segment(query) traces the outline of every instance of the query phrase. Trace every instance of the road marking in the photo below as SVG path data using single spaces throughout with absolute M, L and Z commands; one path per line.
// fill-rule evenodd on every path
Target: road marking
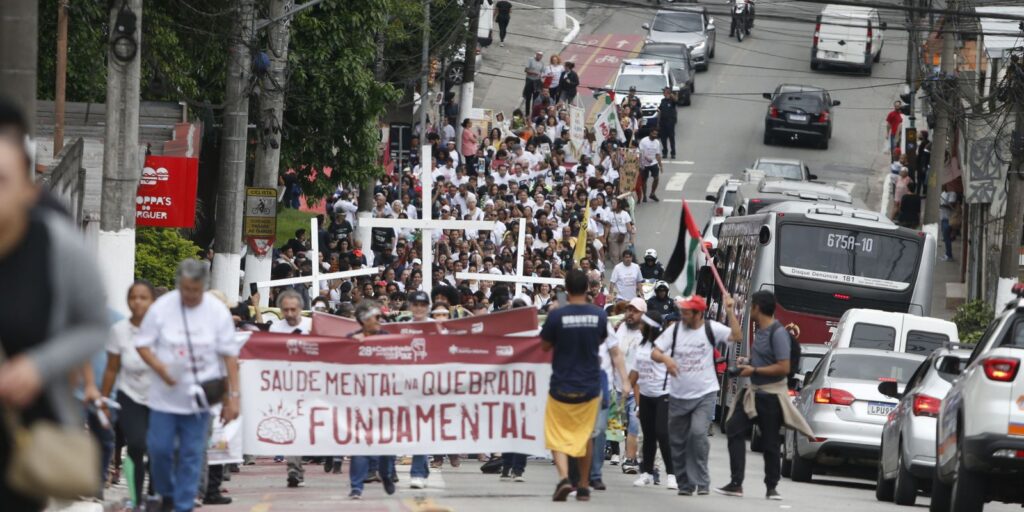
M 854 188 L 856 187 L 856 183 L 852 182 L 842 181 L 837 181 L 836 186 L 844 190 L 848 193 L 852 193 Z
M 666 191 L 682 191 L 684 188 L 686 182 L 692 174 L 690 173 L 676 173 L 671 176 L 666 185 L 665 188 Z
M 692 161 L 678 160 L 667 160 L 663 159 L 663 163 L 668 163 L 682 165 L 693 165 L 696 163 Z
M 680 199 L 663 199 L 660 201 L 667 203 L 682 203 L 682 200 Z
M 689 204 L 704 204 L 711 205 L 715 202 L 705 200 L 685 200 Z M 684 201 L 681 199 L 661 199 L 661 202 L 668 203 L 673 203 L 678 204 Z M 657 235 L 661 232 L 656 232 Z
M 712 177 L 706 190 L 706 195 L 715 195 L 721 187 L 723 185 L 731 178 L 732 174 L 717 174 Z

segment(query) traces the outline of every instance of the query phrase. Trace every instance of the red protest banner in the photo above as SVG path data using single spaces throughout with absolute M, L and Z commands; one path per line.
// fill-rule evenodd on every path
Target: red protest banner
M 311 325 L 311 334 L 317 336 L 325 336 L 346 337 L 361 329 L 361 327 L 356 320 L 331 314 L 313 311 L 311 316 L 312 320 Z
M 443 322 L 444 328 L 448 334 L 467 334 L 491 336 L 503 336 L 513 334 L 527 333 L 536 335 L 535 331 L 539 328 L 537 309 L 530 307 L 524 307 L 485 315 L 448 320 Z
M 514 451 L 533 454 L 544 454 L 543 422 L 550 368 L 550 354 L 543 352 L 538 337 L 434 336 L 381 335 L 362 340 L 280 334 L 254 333 L 241 351 L 242 406 L 245 453 L 257 455 L 371 455 Z
M 136 200 L 136 226 L 191 228 L 195 225 L 196 192 L 198 177 L 198 158 L 162 156 L 147 156 L 140 180 Z

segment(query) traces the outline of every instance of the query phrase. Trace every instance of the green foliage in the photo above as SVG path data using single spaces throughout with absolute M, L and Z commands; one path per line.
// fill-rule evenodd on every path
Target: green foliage
M 989 324 L 994 319 L 994 313 L 993 309 L 989 304 L 982 300 L 972 300 L 961 305 L 957 310 L 953 318 L 953 322 L 957 324 L 961 343 L 974 344 L 978 342 L 981 338 Z
M 175 271 L 179 262 L 187 258 L 197 257 L 201 249 L 189 240 L 181 236 L 177 230 L 162 228 L 138 228 L 136 232 L 136 248 L 135 277 L 148 280 L 156 286 L 173 287 Z
M 275 247 L 280 247 L 286 244 L 289 239 L 293 238 L 296 230 L 301 228 L 306 229 L 308 233 L 310 229 L 310 220 L 315 214 L 305 212 L 289 208 L 279 208 L 277 219 L 277 223 Z

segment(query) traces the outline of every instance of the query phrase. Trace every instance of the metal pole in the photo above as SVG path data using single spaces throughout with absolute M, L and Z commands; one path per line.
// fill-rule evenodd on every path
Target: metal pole
M 554 23 L 555 29 L 562 30 L 566 29 L 566 0 L 553 0 Z
M 956 18 L 948 15 L 943 21 L 941 32 L 943 41 L 941 56 L 941 75 L 936 86 L 940 92 L 940 100 L 936 103 L 937 111 L 937 123 L 933 132 L 931 158 L 930 163 L 931 169 L 928 176 L 928 191 L 930 192 L 926 198 L 924 217 L 924 224 L 934 224 L 938 223 L 940 187 L 945 177 L 945 155 L 947 148 L 948 131 L 952 123 L 951 116 L 955 115 L 953 110 L 949 108 L 951 102 L 958 101 L 958 94 L 946 95 L 952 89 L 946 85 L 946 77 L 951 76 L 956 68 L 954 51 L 956 35 Z M 949 10 L 957 10 L 957 0 L 949 0 Z
M 422 55 L 421 59 L 422 71 L 420 93 L 420 120 L 419 137 L 422 144 L 426 142 L 426 137 L 427 114 L 430 103 L 429 77 L 430 71 L 429 53 L 430 31 L 430 0 L 424 0 L 423 4 L 424 22 L 422 44 Z
M 424 143 L 421 149 L 421 178 L 423 219 L 428 220 L 432 219 L 432 159 L 432 146 Z M 432 294 L 433 282 L 433 251 L 432 230 L 421 230 L 422 242 L 422 285 L 425 291 Z
M 1 0 L 0 5 L 0 97 L 5 97 L 9 99 L 22 110 L 29 125 L 30 133 L 34 133 L 36 109 L 38 31 L 38 0 Z
M 67 37 L 68 27 L 68 17 L 67 13 L 69 0 L 58 0 L 57 37 L 56 72 L 55 99 L 55 124 L 53 146 L 53 156 L 58 156 L 63 147 L 64 139 L 65 112 L 66 76 L 68 41 Z
M 216 223 L 211 287 L 224 293 L 229 303 L 236 302 L 239 297 L 242 220 L 248 134 L 249 89 L 251 80 L 251 63 L 250 46 L 253 40 L 254 16 L 254 0 L 238 0 L 237 24 L 228 63 L 220 169 L 216 210 Z

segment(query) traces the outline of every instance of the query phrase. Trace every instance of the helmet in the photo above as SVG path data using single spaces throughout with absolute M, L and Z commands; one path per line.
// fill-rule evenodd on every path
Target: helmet
M 665 288 L 667 291 L 669 288 L 669 286 L 667 282 L 663 281 L 657 281 L 655 285 L 654 290 L 656 291 L 661 288 Z
M 650 248 L 645 251 L 644 257 L 645 259 L 649 257 L 652 258 L 657 259 L 657 253 L 655 249 L 654 248 Z

